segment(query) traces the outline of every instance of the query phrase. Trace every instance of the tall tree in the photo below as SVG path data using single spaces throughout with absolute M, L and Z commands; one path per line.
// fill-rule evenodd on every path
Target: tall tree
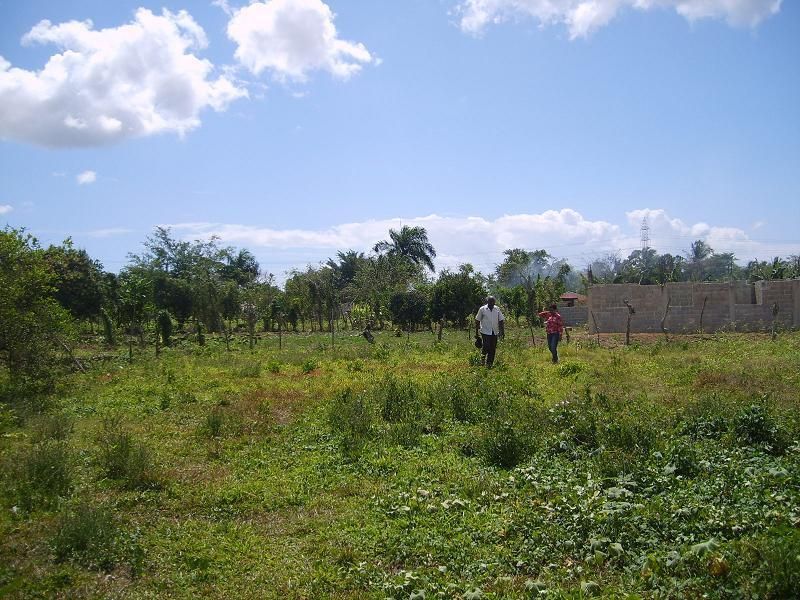
M 12 383 L 18 391 L 27 390 L 37 392 L 50 390 L 55 380 L 55 356 L 63 347 L 71 331 L 71 322 L 68 312 L 54 299 L 56 277 L 36 239 L 23 231 L 7 228 L 0 230 L 0 324 L 0 365 L 7 369 Z
M 444 319 L 453 323 L 459 327 L 464 327 L 467 323 L 470 314 L 474 313 L 481 304 L 486 295 L 486 290 L 473 272 L 467 269 L 461 269 L 455 273 L 445 269 L 440 274 L 432 289 L 431 316 L 436 321 Z
M 390 240 L 379 241 L 374 247 L 374 252 L 384 253 L 390 256 L 403 258 L 418 266 L 425 266 L 431 271 L 435 271 L 433 260 L 436 256 L 436 251 L 429 241 L 425 228 L 417 226 L 413 227 L 403 226 L 399 232 L 389 229 Z
M 65 308 L 77 319 L 96 319 L 99 315 L 103 300 L 103 269 L 100 263 L 91 259 L 85 250 L 74 248 L 72 240 L 68 238 L 61 246 L 50 246 L 44 253 L 45 259 L 49 264 L 55 276 L 54 283 L 55 291 L 54 295 L 61 305 Z

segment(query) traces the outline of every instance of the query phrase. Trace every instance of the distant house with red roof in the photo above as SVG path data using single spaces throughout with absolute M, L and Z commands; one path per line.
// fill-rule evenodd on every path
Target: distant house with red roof
M 573 307 L 577 304 L 586 304 L 587 300 L 587 296 L 572 292 L 566 292 L 561 295 L 559 299 L 564 302 L 566 307 Z

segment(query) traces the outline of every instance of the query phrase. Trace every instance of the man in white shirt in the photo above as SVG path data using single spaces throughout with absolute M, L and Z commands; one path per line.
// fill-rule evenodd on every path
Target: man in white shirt
M 496 299 L 492 296 L 487 297 L 487 303 L 480 308 L 475 318 L 476 328 L 476 337 L 480 334 L 482 338 L 482 363 L 491 368 L 494 361 L 498 337 L 504 337 L 504 323 L 505 319 L 500 309 L 495 306 Z

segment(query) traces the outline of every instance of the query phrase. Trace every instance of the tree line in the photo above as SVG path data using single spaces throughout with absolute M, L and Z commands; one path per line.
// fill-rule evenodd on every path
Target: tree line
M 0 234 L 0 362 L 12 382 L 50 385 L 47 375 L 55 355 L 69 352 L 81 329 L 102 335 L 109 346 L 117 343 L 122 335 L 127 340 L 169 346 L 177 330 L 203 344 L 207 333 L 220 334 L 228 345 L 235 331 L 244 331 L 253 345 L 261 332 L 332 331 L 337 328 L 391 328 L 408 332 L 420 329 L 466 328 L 470 318 L 489 292 L 496 296 L 511 320 L 532 327 L 539 325 L 537 313 L 567 291 L 583 291 L 592 283 L 663 284 L 672 281 L 698 281 L 782 279 L 800 276 L 800 256 L 738 265 L 732 253 L 717 253 L 701 240 L 694 242 L 684 256 L 657 253 L 654 249 L 636 250 L 624 259 L 614 255 L 592 262 L 585 271 L 577 271 L 565 260 L 554 257 L 545 250 L 508 249 L 492 273 L 485 275 L 469 264 L 435 272 L 436 251 L 422 227 L 404 227 L 375 244 L 369 253 L 352 250 L 340 251 L 324 263 L 290 271 L 282 287 L 276 285 L 274 275 L 263 272 L 251 251 L 221 245 L 219 239 L 188 241 L 176 239 L 168 228 L 157 227 L 144 241 L 142 253 L 129 255 L 129 263 L 117 274 L 105 271 L 102 264 L 69 241 L 44 248 L 27 232 L 7 227 Z

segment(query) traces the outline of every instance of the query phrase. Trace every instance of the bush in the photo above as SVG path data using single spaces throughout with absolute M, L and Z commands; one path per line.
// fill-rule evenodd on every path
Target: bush
M 583 368 L 581 364 L 577 363 L 567 363 L 559 365 L 558 369 L 558 373 L 560 377 L 568 377 L 574 375 L 576 375 L 581 372 Z
M 306 374 L 310 373 L 318 368 L 318 364 L 314 359 L 305 360 L 301 366 L 302 374 Z
M 236 373 L 238 377 L 243 378 L 256 378 L 260 377 L 261 371 L 261 363 L 257 361 L 252 361 L 240 365 Z
M 383 420 L 389 423 L 414 422 L 420 419 L 422 406 L 421 395 L 415 383 L 410 379 L 398 379 L 389 373 L 383 380 L 375 391 Z
M 37 443 L 49 440 L 62 441 L 66 440 L 72 433 L 74 428 L 74 423 L 73 419 L 65 415 L 43 415 L 36 419 L 32 426 L 32 442 Z
M 360 453 L 368 441 L 372 438 L 374 430 L 374 419 L 369 406 L 363 395 L 354 394 L 349 388 L 334 397 L 329 410 L 328 419 L 332 430 L 339 438 L 340 445 L 344 453 L 349 456 L 354 456 Z
M 699 469 L 698 464 L 699 460 L 698 455 L 694 447 L 685 439 L 677 438 L 670 446 L 667 451 L 668 469 L 675 474 L 688 477 L 692 477 L 697 474 Z
M 108 511 L 90 506 L 82 503 L 62 515 L 59 520 L 56 533 L 51 542 L 52 549 L 58 562 L 72 560 L 89 569 L 111 571 L 118 559 L 117 540 L 119 536 L 119 529 Z
M 504 419 L 491 420 L 483 436 L 481 447 L 482 455 L 489 464 L 508 469 L 513 468 L 523 460 L 526 454 L 526 447 L 524 439 L 521 433 L 512 421 Z
M 56 530 L 50 541 L 50 545 L 57 562 L 73 561 L 87 569 L 109 571 L 124 563 L 128 563 L 132 576 L 138 575 L 142 568 L 145 553 L 139 542 L 138 532 L 132 533 L 125 532 L 109 510 L 82 502 L 60 515 L 58 520 Z
M 751 405 L 738 413 L 733 420 L 733 430 L 738 439 L 747 445 L 765 445 L 775 452 L 780 453 L 786 449 L 787 444 L 785 438 L 772 417 L 764 407 L 759 405 Z
M 389 437 L 390 443 L 401 446 L 405 448 L 412 448 L 418 445 L 423 432 L 422 424 L 417 421 L 405 421 L 393 424 L 392 425 L 389 432 Z
M 758 554 L 758 566 L 755 571 L 757 597 L 768 599 L 783 599 L 796 598 L 800 585 L 800 533 L 797 529 L 773 531 L 756 550 Z
M 221 437 L 225 422 L 225 416 L 220 410 L 214 410 L 206 416 L 202 431 L 209 437 L 214 438 Z
M 162 341 L 163 345 L 167 347 L 171 346 L 171 338 L 173 330 L 172 318 L 168 311 L 164 310 L 160 310 L 157 315 L 156 322 L 157 320 L 158 334 Z
M 12 500 L 23 510 L 30 511 L 36 508 L 48 508 L 54 506 L 72 491 L 73 469 L 71 455 L 66 445 L 59 441 L 47 441 L 31 447 L 12 458 L 9 475 Z
M 100 447 L 99 462 L 106 476 L 122 482 L 124 487 L 128 489 L 154 489 L 160 487 L 160 481 L 154 466 L 150 449 L 134 439 L 131 434 L 123 429 L 118 419 L 108 419 L 104 421 L 102 434 L 98 442 Z
M 476 418 L 476 409 L 472 397 L 468 392 L 465 385 L 457 379 L 449 377 L 440 377 L 430 383 L 427 387 L 427 399 L 429 407 L 435 413 L 451 414 L 456 421 L 463 422 L 474 422 Z
M 583 397 L 574 395 L 569 397 L 550 411 L 552 424 L 556 430 L 561 432 L 562 439 L 577 446 L 583 446 L 591 449 L 598 448 L 599 442 L 597 416 L 590 392 L 588 390 Z

